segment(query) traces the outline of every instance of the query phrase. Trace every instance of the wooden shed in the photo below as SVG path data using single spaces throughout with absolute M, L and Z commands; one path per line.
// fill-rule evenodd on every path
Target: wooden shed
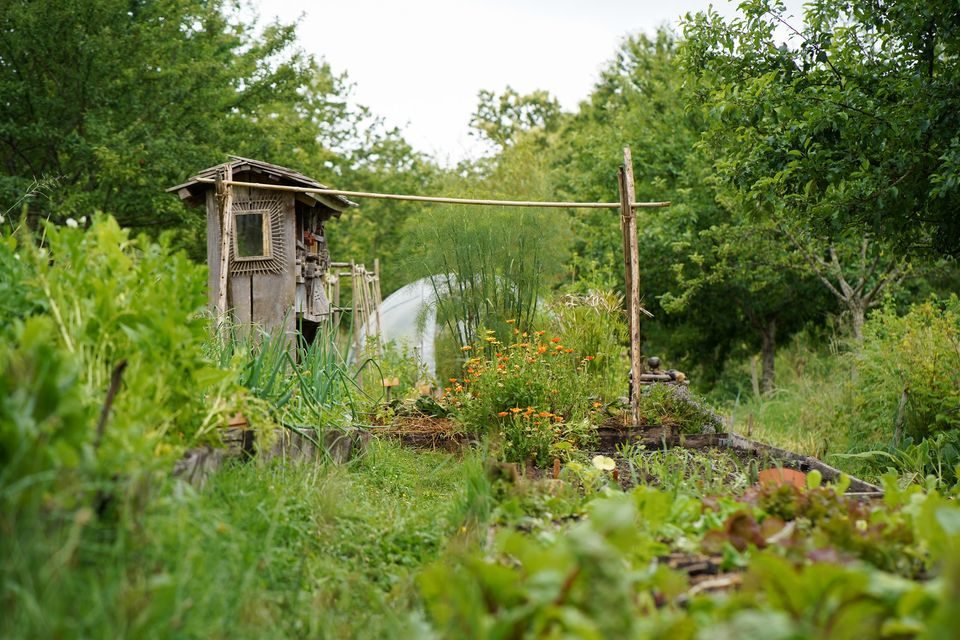
M 270 332 L 280 327 L 291 332 L 297 328 L 297 323 L 312 324 L 324 321 L 330 314 L 330 303 L 325 295 L 323 280 L 330 267 L 330 255 L 327 247 L 326 222 L 355 204 L 343 197 L 235 185 L 231 187 L 230 205 L 227 209 L 231 217 L 228 268 L 226 283 L 226 306 L 235 321 L 243 325 L 259 325 Z M 208 294 L 211 307 L 217 307 L 220 300 L 220 275 L 222 259 L 223 198 L 217 196 L 215 179 L 230 176 L 233 181 L 285 186 L 325 189 L 329 187 L 294 170 L 257 160 L 231 156 L 229 162 L 202 170 L 186 183 L 167 189 L 191 205 L 206 207 Z

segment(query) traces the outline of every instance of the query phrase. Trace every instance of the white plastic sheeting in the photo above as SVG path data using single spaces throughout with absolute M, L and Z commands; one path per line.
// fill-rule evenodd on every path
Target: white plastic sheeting
M 403 286 L 383 300 L 380 310 L 382 329 L 381 339 L 385 343 L 392 341 L 407 345 L 432 377 L 436 377 L 436 364 L 435 341 L 437 332 L 436 313 L 436 292 L 429 276 Z

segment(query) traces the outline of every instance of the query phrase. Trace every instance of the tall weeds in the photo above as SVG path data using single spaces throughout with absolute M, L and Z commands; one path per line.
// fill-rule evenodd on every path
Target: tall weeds
M 437 320 L 462 347 L 475 342 L 481 328 L 494 330 L 501 339 L 507 339 L 515 327 L 530 328 L 533 323 L 539 297 L 562 272 L 567 243 L 562 214 L 527 209 L 471 208 L 460 206 L 425 210 L 412 226 L 409 235 L 411 251 L 408 266 L 414 277 L 430 277 L 436 294 Z

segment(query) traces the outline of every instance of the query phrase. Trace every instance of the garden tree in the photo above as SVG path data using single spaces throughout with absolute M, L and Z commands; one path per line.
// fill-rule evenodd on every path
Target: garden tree
M 805 24 L 783 15 L 783 3 L 771 0 L 752 0 L 740 4 L 740 15 L 727 21 L 712 11 L 686 17 L 682 60 L 693 77 L 697 99 L 705 104 L 711 116 L 706 141 L 715 156 L 718 177 L 741 194 L 756 215 L 811 226 L 831 236 L 870 231 L 877 240 L 904 250 L 929 250 L 942 255 L 960 255 L 960 136 L 960 28 L 955 0 L 910 0 L 858 2 L 814 0 L 805 5 Z M 778 30 L 789 38 L 779 43 Z
M 195 257 L 202 257 L 202 212 L 186 209 L 163 189 L 183 180 L 190 171 L 223 161 L 227 153 L 251 156 L 294 167 L 325 181 L 382 187 L 412 165 L 426 162 L 411 150 L 396 130 L 389 130 L 366 109 L 352 105 L 348 80 L 297 49 L 293 25 L 270 24 L 262 29 L 241 19 L 234 3 L 224 0 L 165 0 L 161 2 L 131 2 L 127 0 L 6 0 L 0 13 L 0 91 L 4 105 L 0 119 L 0 203 L 16 201 L 36 176 L 57 177 L 60 186 L 49 199 L 33 201 L 32 216 L 78 217 L 99 209 L 111 212 L 126 226 L 157 228 L 178 227 Z M 388 242 L 362 237 L 355 242 L 363 259 Z M 372 207 L 376 214 L 405 210 Z
M 331 223 L 330 245 L 332 254 L 364 262 L 371 269 L 374 258 L 379 258 L 381 266 L 381 288 L 384 296 L 411 281 L 411 275 L 405 271 L 404 230 L 407 220 L 421 213 L 427 205 L 415 203 L 369 199 L 359 199 L 359 207 L 346 211 L 338 221 Z M 399 130 L 384 130 L 350 155 L 351 164 L 345 168 L 341 180 L 352 189 L 364 191 L 394 193 L 433 193 L 443 189 L 443 172 L 428 158 L 415 150 L 401 137 Z
M 708 386 L 721 373 L 728 358 L 745 350 L 763 350 L 766 387 L 773 385 L 773 355 L 777 344 L 823 309 L 823 298 L 815 296 L 805 305 L 796 305 L 795 287 L 809 282 L 795 271 L 785 269 L 794 253 L 767 228 L 758 232 L 733 204 L 721 207 L 711 181 L 712 159 L 707 149 L 697 147 L 706 119 L 696 104 L 688 104 L 683 75 L 677 72 L 676 42 L 668 32 L 660 31 L 652 38 L 642 35 L 626 40 L 591 95 L 575 115 L 565 122 L 549 152 L 555 191 L 563 199 L 611 200 L 617 193 L 614 169 L 622 160 L 622 146 L 629 145 L 633 151 L 638 199 L 671 200 L 671 208 L 638 214 L 644 306 L 654 313 L 655 321 L 644 324 L 645 350 L 665 357 L 688 370 L 695 369 L 701 382 Z M 617 216 L 609 211 L 576 211 L 574 226 L 576 234 L 574 266 L 581 287 L 623 287 L 623 248 Z
M 817 237 L 801 229 L 792 230 L 788 225 L 781 225 L 780 230 L 801 254 L 815 275 L 838 301 L 849 317 L 852 336 L 858 348 L 863 342 L 863 330 L 867 311 L 880 303 L 883 293 L 897 287 L 910 271 L 909 263 L 893 251 L 880 245 L 867 234 L 859 238 L 846 237 L 836 241 Z
M 61 183 L 49 209 L 32 212 L 41 215 L 86 215 L 97 209 L 113 211 L 124 225 L 167 226 L 182 222 L 184 209 L 162 189 L 183 179 L 185 172 L 220 161 L 227 151 L 244 152 L 244 142 L 267 139 L 275 130 L 263 106 L 285 100 L 299 101 L 298 89 L 322 70 L 294 48 L 294 27 L 273 24 L 255 38 L 252 27 L 237 20 L 225 1 L 169 0 L 162 2 L 132 2 L 126 0 L 6 1 L 0 15 L 0 90 L 5 105 L 0 126 L 1 190 L 4 201 L 12 200 L 34 177 L 55 176 Z
M 750 332 L 739 335 L 749 348 L 759 346 L 761 357 L 760 391 L 767 393 L 775 389 L 775 355 L 778 341 L 803 327 L 806 322 L 821 316 L 824 305 L 822 292 L 799 257 L 787 247 L 775 226 L 768 223 L 753 223 L 729 210 L 720 222 L 700 230 L 675 244 L 675 251 L 687 259 L 676 264 L 676 289 L 663 295 L 661 303 L 667 311 L 697 311 L 699 296 L 703 293 L 716 302 L 716 295 L 725 302 L 725 313 L 731 316 L 734 322 L 749 327 Z
M 625 39 L 615 58 L 604 70 L 588 100 L 583 102 L 576 113 L 563 121 L 560 131 L 549 151 L 552 181 L 557 198 L 596 201 L 615 201 L 617 197 L 616 167 L 623 162 L 623 146 L 630 146 L 633 156 L 637 199 L 642 200 L 675 200 L 679 190 L 693 188 L 685 194 L 690 198 L 704 200 L 704 206 L 712 207 L 712 197 L 688 168 L 690 150 L 698 139 L 701 126 L 699 113 L 685 109 L 681 93 L 683 78 L 676 72 L 675 41 L 669 32 L 661 30 L 652 38 L 642 35 Z M 618 214 L 607 210 L 574 211 L 576 277 L 586 286 L 623 287 L 623 253 Z M 654 213 L 641 213 L 638 223 L 641 234 L 651 219 L 665 213 L 661 210 Z M 650 279 L 644 275 L 642 279 L 647 305 L 655 304 L 648 286 Z M 645 272 L 647 268 L 647 248 L 641 242 Z
M 503 149 L 514 143 L 520 133 L 538 129 L 546 133 L 555 131 L 562 115 L 559 102 L 546 91 L 538 90 L 528 94 L 520 94 L 508 85 L 502 94 L 498 94 L 489 90 L 480 90 L 477 107 L 470 120 L 471 134 L 491 144 L 498 150 Z

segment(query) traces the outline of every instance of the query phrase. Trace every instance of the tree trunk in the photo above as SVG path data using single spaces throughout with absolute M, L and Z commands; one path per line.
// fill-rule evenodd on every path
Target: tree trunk
M 761 385 L 761 389 L 764 394 L 772 392 L 775 387 L 775 362 L 776 340 L 776 319 L 769 319 L 761 331 L 762 348 L 761 353 L 762 364 Z
M 849 299 L 845 301 L 847 305 L 851 315 L 852 332 L 858 349 L 863 345 L 863 328 L 865 323 L 866 305 L 859 297 L 855 299 Z
M 856 301 L 848 299 L 847 304 L 851 317 L 851 323 L 856 353 L 852 362 L 850 374 L 852 382 L 856 383 L 858 380 L 858 369 L 856 357 L 858 357 L 862 351 L 863 343 L 864 339 L 863 334 L 867 304 L 858 299 Z

